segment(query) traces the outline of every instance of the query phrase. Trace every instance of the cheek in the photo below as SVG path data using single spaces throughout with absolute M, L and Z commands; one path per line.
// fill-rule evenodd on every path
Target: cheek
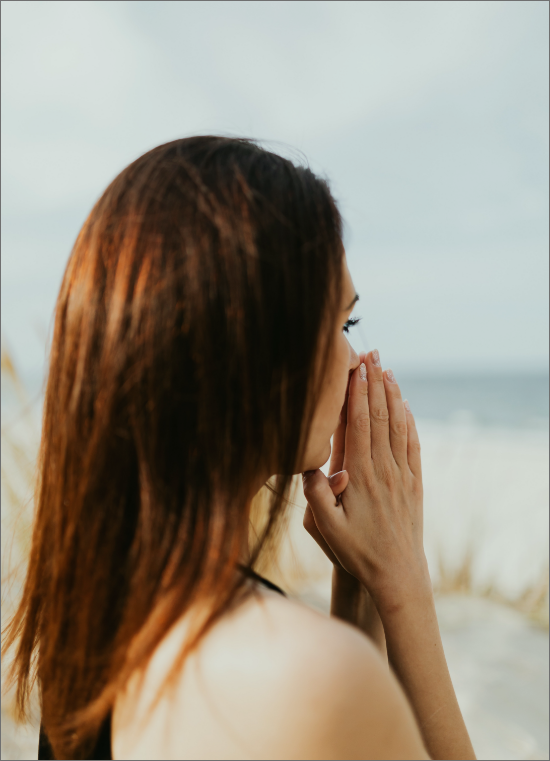
M 349 379 L 350 365 L 350 348 L 346 339 L 342 336 L 335 364 L 336 375 L 335 384 L 336 397 L 335 402 L 339 407 L 339 412 L 343 403 L 345 394 Z
M 330 383 L 326 385 L 329 392 L 327 400 L 327 404 L 325 408 L 326 412 L 326 423 L 331 429 L 331 435 L 334 428 L 337 424 L 338 420 L 344 400 L 349 378 L 350 362 L 350 357 L 349 346 L 346 340 L 342 337 L 339 343 L 337 351 L 335 355 L 333 369 L 331 376 Z
M 324 465 L 328 460 L 331 453 L 330 438 L 333 434 L 338 424 L 340 414 L 345 398 L 346 389 L 348 385 L 350 356 L 349 346 L 343 335 L 340 335 L 334 356 L 333 365 L 327 378 L 321 403 L 315 416 L 304 464 L 302 470 L 315 469 Z

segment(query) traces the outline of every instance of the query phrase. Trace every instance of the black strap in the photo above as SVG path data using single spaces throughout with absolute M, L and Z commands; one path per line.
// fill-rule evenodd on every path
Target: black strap
M 102 726 L 93 752 L 90 758 L 96 761 L 112 760 L 111 739 L 111 714 L 109 714 Z M 39 761 L 55 761 L 55 757 L 51 745 L 45 732 L 41 724 L 39 737 L 38 756 Z M 268 588 L 281 594 L 286 597 L 286 593 L 272 582 L 257 573 L 247 566 L 241 565 L 240 568 L 245 574 L 256 580 Z
M 54 761 L 55 757 L 51 745 L 41 723 L 40 728 L 38 750 L 38 760 L 50 761 Z
M 90 755 L 85 757 L 94 761 L 109 761 L 112 759 L 111 738 L 111 713 L 109 713 L 101 727 L 94 747 Z M 38 761 L 55 761 L 55 757 L 52 747 L 41 723 L 40 728 L 38 752 Z
M 272 590 L 277 592 L 286 597 L 286 593 L 279 587 L 272 582 L 266 579 L 250 568 L 243 565 L 238 565 L 245 574 L 258 581 L 268 588 Z

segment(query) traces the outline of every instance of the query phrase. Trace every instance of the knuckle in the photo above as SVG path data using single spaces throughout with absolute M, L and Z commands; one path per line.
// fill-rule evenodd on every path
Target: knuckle
M 385 386 L 386 393 L 393 397 L 399 397 L 401 396 L 401 392 L 399 386 L 396 382 L 392 382 L 394 383 L 390 383 Z
M 355 421 L 356 426 L 361 432 L 365 432 L 369 431 L 370 427 L 370 418 L 369 414 L 365 413 L 360 413 L 362 414 L 358 415 Z
M 374 407 L 371 411 L 371 417 L 374 422 L 386 425 L 389 421 L 389 414 L 387 408 L 378 406 L 380 407 Z
M 309 503 L 313 503 L 318 504 L 322 498 L 323 494 L 323 489 L 321 485 L 316 479 L 314 483 L 306 484 L 304 487 L 304 495 Z
M 392 430 L 397 436 L 402 437 L 406 436 L 407 432 L 407 425 L 405 421 L 397 421 L 392 424 Z
M 411 441 L 409 444 L 411 451 L 415 454 L 420 454 L 421 452 L 421 445 L 419 441 Z
M 368 396 L 368 384 L 362 381 L 362 382 L 358 383 L 357 386 L 358 393 L 363 396 Z

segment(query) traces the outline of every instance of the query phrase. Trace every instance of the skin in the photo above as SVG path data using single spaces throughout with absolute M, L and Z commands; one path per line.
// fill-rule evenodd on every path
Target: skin
M 330 367 L 326 369 L 322 395 L 315 412 L 301 470 L 300 472 L 314 470 L 323 466 L 331 455 L 330 439 L 336 431 L 346 398 L 351 373 L 359 366 L 359 357 L 350 344 L 343 329 L 346 322 L 350 317 L 356 302 L 357 296 L 345 257 L 343 257 L 343 286 L 342 307 L 339 318 L 333 328 L 333 357 Z
M 426 747 L 434 758 L 476 758 L 458 705 L 446 663 L 436 616 L 432 589 L 423 546 L 423 496 L 420 444 L 412 413 L 402 399 L 399 387 L 391 370 L 383 371 L 377 351 L 359 357 L 359 368 L 351 358 L 348 391 L 335 435 L 328 479 L 317 468 L 304 472 L 304 492 L 308 502 L 303 524 L 334 564 L 331 613 L 363 630 L 387 656 L 415 714 Z
M 191 617 L 183 617 L 158 647 L 146 671 L 143 685 L 132 679 L 125 693 L 117 698 L 113 714 L 113 757 L 129 759 L 378 759 L 475 758 L 446 667 L 422 544 L 422 489 L 419 446 L 412 414 L 405 410 L 398 387 L 370 355 L 356 355 L 341 329 L 351 313 L 355 292 L 345 259 L 341 315 L 334 328 L 334 356 L 315 415 L 303 464 L 304 488 L 308 504 L 303 524 L 334 563 L 331 618 L 251 582 L 254 594 L 244 603 L 223 617 L 192 654 L 173 691 L 151 712 L 150 702 L 186 637 Z M 331 456 L 330 468 L 330 480 L 319 469 Z M 360 363 L 365 365 L 367 380 L 360 378 Z

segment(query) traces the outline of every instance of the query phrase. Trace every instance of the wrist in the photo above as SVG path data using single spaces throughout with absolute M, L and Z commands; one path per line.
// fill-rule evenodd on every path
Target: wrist
M 396 627 L 401 630 L 406 622 L 410 623 L 421 620 L 426 622 L 435 617 L 435 604 L 432 585 L 424 583 L 388 590 L 380 596 L 374 598 L 378 610 L 385 627 L 390 630 Z
M 383 618 L 395 616 L 406 610 L 411 611 L 430 607 L 434 604 L 433 591 L 426 560 L 418 565 L 414 570 L 410 569 L 398 575 L 387 576 L 376 579 L 375 583 L 365 584 L 373 598 L 380 614 Z
M 356 578 L 339 566 L 334 566 L 333 571 L 332 584 L 331 615 L 341 619 L 357 627 L 370 638 L 381 653 L 385 661 L 387 661 L 386 644 L 383 625 L 373 600 L 365 586 Z
M 347 571 L 340 565 L 333 565 L 332 577 L 333 581 L 333 585 L 337 584 L 340 589 L 345 590 L 354 591 L 364 586 L 361 581 Z
M 356 617 L 358 610 L 367 594 L 366 590 L 360 581 L 346 571 L 340 566 L 333 566 L 332 581 L 331 614 L 343 619 L 350 621 Z

